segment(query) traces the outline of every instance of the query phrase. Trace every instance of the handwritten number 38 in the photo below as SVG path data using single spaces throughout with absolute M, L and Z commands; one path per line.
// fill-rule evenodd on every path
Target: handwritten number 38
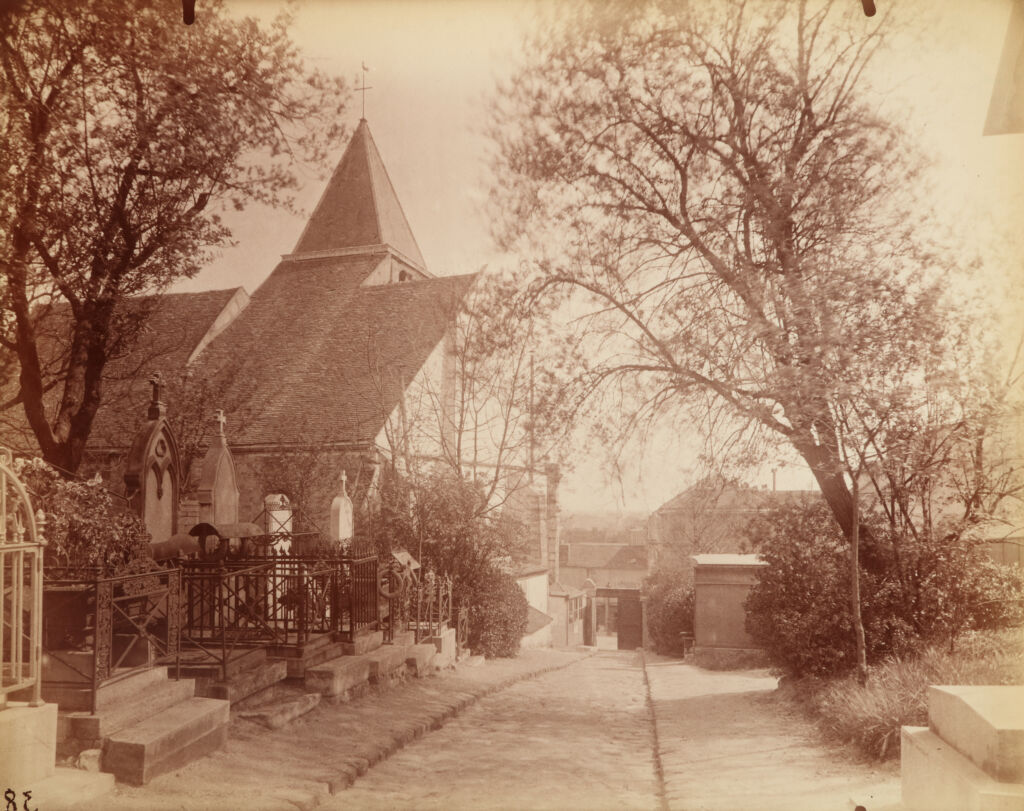
M 4 793 L 4 797 L 6 804 L 4 811 L 18 811 L 16 796 L 16 792 L 10 788 L 7 788 Z M 36 809 L 30 809 L 28 803 L 31 798 L 31 791 L 22 792 L 24 798 L 23 811 L 36 811 Z

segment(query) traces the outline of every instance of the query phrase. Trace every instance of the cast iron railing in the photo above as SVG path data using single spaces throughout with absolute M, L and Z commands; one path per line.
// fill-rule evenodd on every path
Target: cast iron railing
M 51 660 L 52 677 L 46 679 L 48 686 L 88 689 L 90 710 L 96 713 L 98 690 L 104 686 L 160 664 L 179 664 L 181 621 L 180 605 L 182 574 L 179 568 L 161 569 L 103 577 L 94 569 L 91 574 L 81 568 L 71 569 L 55 567 L 47 569 L 45 582 L 46 620 L 43 637 L 43 648 Z
M 378 612 L 376 586 L 377 558 L 373 556 L 353 557 L 345 554 L 309 556 L 292 555 L 269 548 L 257 557 L 226 556 L 219 561 L 188 561 L 184 563 L 184 640 L 190 647 L 201 650 L 218 662 L 225 677 L 229 662 L 253 652 L 251 648 L 266 646 L 301 649 L 314 636 L 327 634 L 349 641 L 359 630 L 378 626 Z

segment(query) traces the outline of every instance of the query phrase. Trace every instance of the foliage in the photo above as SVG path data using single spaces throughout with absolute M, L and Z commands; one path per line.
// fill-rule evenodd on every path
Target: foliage
M 693 586 L 687 586 L 678 569 L 662 569 L 647 577 L 644 581 L 642 592 L 646 598 L 648 630 L 657 653 L 665 655 L 683 655 L 682 633 L 692 634 L 694 630 L 695 594 Z
M 786 674 L 797 676 L 828 676 L 846 672 L 855 666 L 855 643 L 851 628 L 848 547 L 825 504 L 815 503 L 785 507 L 754 523 L 750 531 L 752 544 L 768 565 L 762 569 L 747 601 L 747 628 L 755 640 L 765 648 L 773 665 Z M 883 527 L 877 527 L 873 544 L 865 548 L 860 572 L 867 661 L 876 662 L 886 657 L 905 655 L 930 643 L 951 639 L 971 628 L 997 629 L 1020 622 L 1024 582 L 1019 571 L 994 564 L 975 545 L 951 545 L 941 538 L 929 543 L 886 544 Z
M 6 366 L 18 366 L 17 387 L 1 406 L 21 406 L 44 457 L 65 470 L 77 471 L 103 391 L 103 372 L 108 361 L 128 350 L 145 323 L 155 300 L 138 298 L 198 272 L 210 249 L 227 243 L 231 236 L 219 213 L 225 205 L 239 209 L 250 202 L 289 206 L 299 159 L 321 164 L 339 132 L 338 117 L 347 94 L 342 83 L 307 69 L 288 36 L 285 16 L 262 28 L 254 19 L 232 20 L 221 2 L 204 3 L 202 18 L 193 26 L 183 27 L 171 8 L 154 0 L 89 0 L 71 4 L 58 0 L 23 0 L 0 16 L 0 122 L 6 147 L 0 155 L 0 341 Z
M 756 430 L 803 457 L 847 538 L 854 522 L 851 488 L 844 475 L 845 441 L 864 438 L 840 430 L 844 406 L 853 398 L 864 417 L 912 412 L 921 404 L 920 381 L 943 378 L 959 326 L 944 291 L 955 265 L 952 252 L 940 251 L 923 223 L 928 203 L 913 199 L 922 164 L 908 135 L 868 97 L 872 59 L 892 21 L 850 18 L 843 3 L 773 2 L 672 3 L 655 0 L 643 3 L 586 4 L 556 20 L 529 44 L 522 69 L 503 86 L 494 111 L 496 232 L 503 247 L 521 251 L 534 271 L 533 301 L 552 312 L 571 307 L 590 362 L 578 368 L 576 377 L 615 406 L 620 418 L 605 427 L 609 436 L 624 435 L 664 417 L 684 415 L 705 430 Z
M 470 609 L 471 635 L 489 656 L 514 655 L 526 626 L 526 605 L 522 590 L 507 571 L 522 559 L 525 546 L 524 525 L 492 508 L 487 499 L 488 489 L 486 485 L 460 477 L 447 467 L 440 466 L 415 478 L 401 475 L 393 466 L 383 470 L 378 509 L 371 523 L 371 537 L 379 554 L 386 560 L 393 548 L 403 547 L 419 560 L 424 570 L 452 577 L 453 603 Z
M 109 575 L 128 569 L 134 561 L 149 557 L 149 537 L 141 518 L 125 511 L 123 503 L 118 503 L 99 480 L 81 481 L 65 479 L 40 458 L 16 460 L 16 471 L 28 488 L 35 508 L 44 510 L 46 518 L 44 565 L 86 570 L 97 566 L 101 575 Z
M 954 652 L 944 645 L 930 646 L 917 655 L 901 659 L 892 657 L 871 667 L 869 683 L 861 685 L 853 675 L 826 681 L 807 679 L 786 687 L 788 693 L 811 711 L 827 737 L 855 746 L 866 757 L 874 759 L 894 759 L 899 756 L 900 727 L 904 725 L 924 726 L 928 724 L 927 687 L 933 684 L 963 685 L 976 684 L 1024 684 L 1024 638 L 1020 627 L 998 632 L 969 632 L 959 642 Z
M 497 568 L 491 568 L 473 584 L 466 597 L 471 608 L 469 619 L 469 649 L 488 658 L 516 656 L 519 650 L 520 643 L 528 624 L 528 603 L 524 592 L 512 575 Z

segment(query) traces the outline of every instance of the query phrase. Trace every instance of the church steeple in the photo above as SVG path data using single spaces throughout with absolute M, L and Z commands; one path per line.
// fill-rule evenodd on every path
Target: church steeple
M 346 150 L 334 171 L 320 200 L 313 212 L 295 247 L 292 258 L 299 258 L 303 255 L 378 253 L 388 249 L 417 270 L 426 273 L 424 261 L 365 120 L 361 119 Z

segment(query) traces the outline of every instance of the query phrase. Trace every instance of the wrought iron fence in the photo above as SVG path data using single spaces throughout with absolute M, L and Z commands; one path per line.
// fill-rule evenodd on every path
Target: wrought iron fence
M 422 583 L 417 584 L 415 593 L 416 609 L 414 629 L 416 643 L 424 639 L 440 635 L 443 629 L 450 626 L 452 618 L 452 582 L 449 576 L 438 577 L 428 574 Z
M 269 548 L 256 558 L 229 555 L 218 561 L 188 561 L 184 563 L 184 640 L 192 647 L 203 651 L 218 662 L 225 677 L 229 662 L 248 654 L 254 646 L 271 646 L 301 649 L 313 636 L 327 634 L 350 640 L 358 630 L 377 625 L 376 556 L 354 557 L 336 552 L 332 555 L 299 556 Z
M 5 448 L 0 448 L 0 710 L 6 705 L 8 694 L 29 689 L 31 706 L 41 705 L 42 619 L 42 563 L 44 542 L 42 514 L 34 515 L 28 492 L 14 471 L 12 454 Z
M 162 569 L 103 577 L 95 569 L 91 575 L 80 569 L 55 568 L 47 570 L 44 587 L 47 607 L 43 637 L 43 648 L 50 661 L 47 686 L 83 688 L 89 690 L 89 710 L 96 712 L 98 691 L 103 686 L 160 664 L 179 664 L 181 621 L 181 570 L 176 568 Z

